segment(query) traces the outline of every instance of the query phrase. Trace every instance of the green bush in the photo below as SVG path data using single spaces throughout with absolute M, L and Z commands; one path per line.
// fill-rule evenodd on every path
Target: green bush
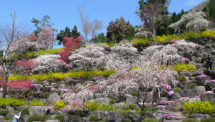
M 215 117 L 211 117 L 213 118 L 204 118 L 200 121 L 203 122 L 215 122 Z
M 195 88 L 193 87 L 198 86 L 198 84 L 196 83 L 191 83 L 189 87 L 190 88 Z
M 178 93 L 182 90 L 181 89 L 180 87 L 177 87 L 173 88 L 173 91 L 176 93 Z
M 113 70 L 109 70 L 103 71 L 95 70 L 93 71 L 82 71 L 76 72 L 60 73 L 50 73 L 42 75 L 38 74 L 28 76 L 24 75 L 14 75 L 9 77 L 8 79 L 13 81 L 20 80 L 25 80 L 29 79 L 29 80 L 33 79 L 37 79 L 41 81 L 49 79 L 53 79 L 62 80 L 66 77 L 76 78 L 79 77 L 97 76 L 108 76 L 115 73 L 115 71 Z
M 25 101 L 21 99 L 7 98 L 0 98 L 0 105 L 7 106 L 11 106 L 16 107 L 17 106 L 21 106 L 25 104 Z
M 62 49 L 63 48 L 54 48 L 56 49 L 44 50 L 40 50 L 37 52 L 37 56 L 48 54 L 59 54 Z
M 30 116 L 27 120 L 27 122 L 42 121 L 44 121 L 44 117 L 40 116 Z
M 21 111 L 22 114 L 24 115 L 28 115 L 29 113 L 29 108 L 23 108 Z
M 91 115 L 88 117 L 90 121 L 97 121 L 98 120 L 98 116 L 94 115 Z
M 35 99 L 36 100 L 31 101 L 28 103 L 30 107 L 31 106 L 45 106 L 45 103 Z
M 156 119 L 152 118 L 145 118 L 145 119 L 141 121 L 143 122 L 160 122 Z
M 131 122 L 133 121 L 127 118 L 126 118 L 122 121 L 125 122 Z
M 198 122 L 198 120 L 191 118 L 187 118 L 182 121 L 183 122 Z
M 61 122 L 65 121 L 64 120 L 64 114 L 60 114 L 56 115 L 55 119 L 59 120 Z
M 64 102 L 65 101 L 60 101 L 58 100 L 54 105 L 54 107 L 58 109 L 63 108 L 67 107 L 66 106 Z
M 185 76 L 183 75 L 179 75 L 177 78 L 178 81 L 185 82 L 187 80 Z
M 197 102 L 193 102 L 189 103 L 190 102 L 184 102 L 182 105 L 184 112 L 189 113 L 187 114 L 197 113 L 212 114 L 214 114 L 215 112 L 215 105 L 210 103 L 211 102 L 206 101 L 208 102 L 204 102 L 198 101 Z
M 195 71 L 195 65 L 191 64 L 177 64 L 175 65 L 171 68 L 175 71 L 180 72 L 184 70 L 191 72 L 191 73 Z
M 89 111 L 101 110 L 108 111 L 115 111 L 116 110 L 115 106 L 114 106 L 107 104 L 102 104 L 104 103 L 101 104 L 97 102 L 87 102 L 86 101 L 85 106 Z
M 0 115 L 2 116 L 6 116 L 9 112 L 10 111 L 6 110 L 0 109 Z
M 117 101 L 112 99 L 108 102 L 111 104 L 115 104 L 116 102 Z

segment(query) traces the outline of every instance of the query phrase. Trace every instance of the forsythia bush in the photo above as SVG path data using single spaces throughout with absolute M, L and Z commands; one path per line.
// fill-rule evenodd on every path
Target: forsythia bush
M 85 106 L 89 111 L 101 110 L 108 111 L 115 111 L 116 110 L 115 106 L 107 104 L 101 103 L 103 104 L 101 104 L 97 102 L 87 102 L 86 101 Z
M 30 102 L 29 101 L 29 106 L 45 106 L 45 103 L 38 100 L 34 100 Z
M 65 101 L 57 101 L 54 105 L 54 107 L 58 109 L 66 107 L 66 106 L 64 102 Z
M 7 79 L 12 80 L 19 80 L 34 79 L 42 80 L 51 79 L 56 79 L 61 80 L 65 78 L 65 77 L 69 77 L 74 78 L 80 77 L 95 76 L 107 76 L 112 74 L 116 72 L 114 70 L 110 70 L 102 71 L 94 70 L 96 71 L 84 71 L 76 72 L 60 73 L 52 73 L 41 75 L 39 74 L 27 76 L 23 75 L 17 75 L 11 76 Z
M 190 102 L 192 103 L 186 102 L 182 105 L 184 110 L 186 113 L 191 113 L 189 114 L 194 113 L 201 113 L 210 114 L 214 114 L 215 112 L 215 105 L 214 105 L 209 102 L 204 102 L 199 101 L 195 102 Z
M 7 98 L 0 98 L 0 105 L 7 106 L 15 106 L 13 107 L 17 106 L 21 106 L 25 104 L 25 101 L 21 99 Z
M 198 32 L 200 33 L 194 32 L 189 32 L 183 33 L 180 35 L 174 35 L 176 34 L 171 35 L 155 36 L 154 39 L 155 39 L 154 41 L 156 42 L 163 42 L 161 43 L 168 41 L 174 40 L 185 39 L 185 40 L 192 39 L 196 39 L 202 37 L 211 38 L 215 38 L 215 31 L 204 31 L 202 32 Z M 146 38 L 144 39 L 134 39 L 133 42 L 130 43 L 134 45 L 142 44 L 146 44 L 146 43 L 154 40 L 150 39 L 151 38 Z
M 59 54 L 62 49 L 63 48 L 54 48 L 56 49 L 44 50 L 40 50 L 37 52 L 37 56 L 48 54 Z
M 177 64 L 173 66 L 172 69 L 178 72 L 180 72 L 184 70 L 191 72 L 191 73 L 195 71 L 195 65 L 191 64 Z

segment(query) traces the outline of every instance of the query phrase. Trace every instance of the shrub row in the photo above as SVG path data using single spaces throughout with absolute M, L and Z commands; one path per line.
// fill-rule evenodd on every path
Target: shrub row
M 198 32 L 200 33 L 194 32 L 189 32 L 183 33 L 179 35 L 174 35 L 176 34 L 171 35 L 155 36 L 154 39 L 150 38 L 140 39 L 134 39 L 133 42 L 130 43 L 134 45 L 142 44 L 146 44 L 148 42 L 160 42 L 162 43 L 167 41 L 176 40 L 183 39 L 187 40 L 191 39 L 204 38 L 215 38 L 215 31 L 211 31 L 207 30 L 209 31 Z
M 185 112 L 190 114 L 195 113 L 199 113 L 210 114 L 214 114 L 215 112 L 215 105 L 210 103 L 211 102 L 206 101 L 208 102 L 204 102 L 198 101 L 197 102 L 193 102 L 189 103 L 190 102 L 185 102 L 182 104 L 184 111 Z
M 21 106 L 25 104 L 25 101 L 21 99 L 7 98 L 0 98 L 0 105 L 5 106 Z
M 61 72 L 57 73 L 51 73 L 40 75 L 42 74 L 37 74 L 28 76 L 24 75 L 14 75 L 9 77 L 8 79 L 12 81 L 21 80 L 25 80 L 29 79 L 29 80 L 33 79 L 37 79 L 43 81 L 41 80 L 54 79 L 61 80 L 65 78 L 66 77 L 76 78 L 80 77 L 84 78 L 82 77 L 95 76 L 108 76 L 116 72 L 113 70 L 109 70 L 103 71 L 95 70 L 93 71 L 82 71 L 76 72 L 60 73 Z

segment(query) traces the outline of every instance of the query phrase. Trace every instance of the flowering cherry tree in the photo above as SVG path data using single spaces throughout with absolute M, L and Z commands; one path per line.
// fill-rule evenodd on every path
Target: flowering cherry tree
M 22 71 L 23 71 L 29 75 L 34 67 L 35 67 L 35 62 L 32 60 L 18 60 L 16 63 L 16 67 L 20 69 Z

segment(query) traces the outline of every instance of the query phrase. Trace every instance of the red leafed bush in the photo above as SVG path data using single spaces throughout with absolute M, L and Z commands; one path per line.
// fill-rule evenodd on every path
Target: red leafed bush
M 7 83 L 7 86 L 10 88 L 22 89 L 29 90 L 27 89 L 31 88 L 32 84 L 32 81 L 31 80 L 27 80 L 23 81 L 19 80 L 21 81 L 12 81 Z
M 93 85 L 89 87 L 90 92 L 91 91 L 95 91 L 99 89 L 99 85 Z
M 19 60 L 16 62 L 16 66 L 24 70 L 25 70 L 25 72 L 29 74 L 31 71 L 35 66 L 35 62 L 32 60 L 25 60 L 21 61 L 23 60 Z
M 32 34 L 30 35 L 28 35 L 27 38 L 29 40 L 34 41 L 38 40 L 38 37 L 36 35 Z
M 70 54 L 67 50 L 63 49 L 60 53 L 61 58 L 64 62 L 70 55 Z
M 66 37 L 65 35 L 63 42 L 64 48 L 60 53 L 61 59 L 65 61 L 66 61 L 66 60 L 70 55 L 70 53 L 69 52 L 73 50 L 74 50 L 80 46 L 83 41 L 82 37 L 78 36 L 80 37 L 75 38 L 71 37 Z
M 63 44 L 67 51 L 68 50 L 73 50 L 79 47 L 80 45 L 83 41 L 82 37 L 78 36 L 80 37 L 75 38 L 71 37 L 64 37 Z

